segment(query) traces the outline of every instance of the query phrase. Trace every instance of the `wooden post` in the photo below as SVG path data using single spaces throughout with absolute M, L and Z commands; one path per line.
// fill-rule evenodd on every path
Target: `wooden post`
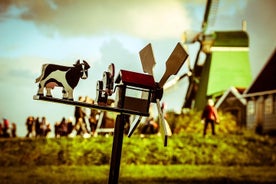
M 111 159 L 110 167 L 109 178 L 108 184 L 118 184 L 120 166 L 121 156 L 123 140 L 124 130 L 125 119 L 125 115 L 121 113 L 119 116 L 118 114 L 116 120 L 115 125 L 113 139 L 113 143 Z

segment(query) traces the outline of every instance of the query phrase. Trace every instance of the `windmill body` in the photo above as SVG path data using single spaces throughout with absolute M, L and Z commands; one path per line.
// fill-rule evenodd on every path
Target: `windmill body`
M 178 79 L 188 78 L 188 85 L 184 101 L 183 108 L 202 110 L 204 107 L 208 98 L 215 98 L 222 95 L 227 89 L 232 86 L 240 88 L 247 88 L 250 84 L 252 79 L 249 58 L 249 38 L 243 22 L 243 30 L 217 31 L 207 34 L 208 23 L 214 22 L 215 15 L 218 8 L 219 0 L 208 0 L 206 6 L 202 24 L 202 30 L 192 38 L 190 38 L 188 33 L 184 35 L 184 44 L 193 44 L 197 42 L 201 45 L 196 55 L 195 62 L 193 66 L 188 65 L 189 72 L 182 75 Z M 199 61 L 202 55 L 205 55 L 205 61 L 201 65 Z
M 192 94 L 186 98 L 192 101 L 190 108 L 203 109 L 207 99 L 210 98 L 222 95 L 222 93 L 232 86 L 240 88 L 247 88 L 250 84 L 252 79 L 251 74 L 249 56 L 249 41 L 247 33 L 243 31 L 226 31 L 222 32 L 215 32 L 213 35 L 214 39 L 212 45 L 209 47 L 207 52 L 205 51 L 206 55 L 206 59 L 204 64 L 201 68 L 201 73 L 198 78 L 198 83 L 194 82 L 193 96 Z

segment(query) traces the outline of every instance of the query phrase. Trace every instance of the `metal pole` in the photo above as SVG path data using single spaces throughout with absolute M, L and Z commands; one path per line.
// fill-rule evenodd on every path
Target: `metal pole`
M 115 125 L 113 139 L 113 143 L 111 159 L 110 166 L 109 179 L 108 184 L 118 184 L 119 174 L 121 157 L 122 147 L 124 131 L 125 117 L 125 115 L 121 113 L 119 116 L 118 114 L 116 120 Z

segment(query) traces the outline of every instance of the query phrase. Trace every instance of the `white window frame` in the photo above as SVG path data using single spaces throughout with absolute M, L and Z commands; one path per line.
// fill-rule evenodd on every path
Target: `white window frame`
M 265 106 L 264 113 L 267 114 L 272 114 L 273 112 L 273 95 L 271 95 L 267 96 L 267 98 L 265 100 L 265 104 L 264 102 Z
M 249 100 L 247 104 L 247 111 L 248 115 L 252 115 L 255 114 L 255 101 L 253 100 Z

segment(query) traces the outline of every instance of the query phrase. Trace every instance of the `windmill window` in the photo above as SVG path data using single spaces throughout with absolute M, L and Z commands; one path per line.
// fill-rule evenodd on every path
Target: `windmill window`
M 247 109 L 248 115 L 253 115 L 255 112 L 255 104 L 253 100 L 252 101 L 248 101 Z
M 270 95 L 265 99 L 265 114 L 272 114 L 273 112 L 273 97 L 274 96 Z
M 141 98 L 145 100 L 147 100 L 149 96 L 149 93 L 150 91 L 146 89 L 138 88 L 131 87 L 127 86 L 126 89 L 126 96 L 137 98 Z

